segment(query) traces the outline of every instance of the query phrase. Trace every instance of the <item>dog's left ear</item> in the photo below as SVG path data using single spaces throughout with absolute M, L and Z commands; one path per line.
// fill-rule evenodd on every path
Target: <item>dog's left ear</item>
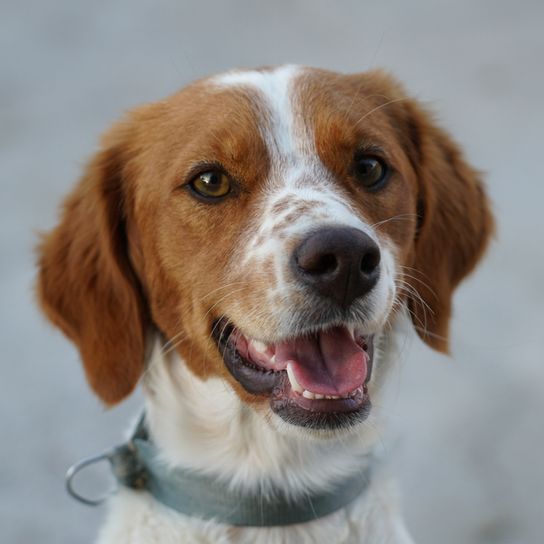
M 471 272 L 481 257 L 494 230 L 494 222 L 486 192 L 479 173 L 467 164 L 457 144 L 434 121 L 431 115 L 412 99 L 401 99 L 391 110 L 396 112 L 396 128 L 401 131 L 405 146 L 417 176 L 418 186 L 418 228 L 415 242 L 412 278 L 406 278 L 414 295 L 410 296 L 408 303 L 413 323 L 419 335 L 429 346 L 442 352 L 449 352 L 448 338 L 453 292 L 462 279 Z

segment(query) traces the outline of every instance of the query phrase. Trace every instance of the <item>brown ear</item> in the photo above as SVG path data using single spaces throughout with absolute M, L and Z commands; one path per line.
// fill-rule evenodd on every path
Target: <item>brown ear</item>
M 412 288 L 421 298 L 413 295 L 408 302 L 413 322 L 420 337 L 430 346 L 442 352 L 448 352 L 448 335 L 453 291 L 462 279 L 471 272 L 482 255 L 494 230 L 494 223 L 486 193 L 479 174 L 466 163 L 456 143 L 442 130 L 434 124 L 429 114 L 412 101 L 403 103 L 402 108 L 408 113 L 411 154 L 419 185 L 418 212 L 419 226 L 416 240 L 413 278 L 406 278 Z
M 60 224 L 44 238 L 38 250 L 39 260 L 38 295 L 43 309 L 51 321 L 63 331 L 77 346 L 83 361 L 88 381 L 93 389 L 104 402 L 111 405 L 120 401 L 134 389 L 144 369 L 144 337 L 147 324 L 146 313 L 138 282 L 129 261 L 125 225 L 126 216 L 125 173 L 122 141 L 120 136 L 111 135 L 104 143 L 104 148 L 94 157 L 78 185 L 65 202 Z

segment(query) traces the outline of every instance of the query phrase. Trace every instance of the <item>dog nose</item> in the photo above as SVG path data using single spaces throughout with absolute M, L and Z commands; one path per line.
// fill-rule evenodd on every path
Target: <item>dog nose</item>
M 380 250 L 378 246 L 369 236 L 359 229 L 347 227 L 328 227 L 316 231 L 303 240 L 295 250 L 292 257 L 292 266 L 297 277 L 305 284 L 310 286 L 322 295 L 334 300 L 343 307 L 348 307 L 355 299 L 368 293 L 377 283 L 379 276 Z

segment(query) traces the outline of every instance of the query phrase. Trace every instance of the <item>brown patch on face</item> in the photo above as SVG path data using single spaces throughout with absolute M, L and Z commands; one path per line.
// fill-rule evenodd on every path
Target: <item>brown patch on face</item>
M 266 178 L 270 167 L 266 148 L 261 138 L 254 95 L 245 90 L 224 90 L 206 96 L 206 89 L 196 89 L 200 95 L 204 94 L 202 107 L 184 113 L 185 118 L 168 119 L 172 130 L 178 130 L 177 146 L 163 162 L 175 164 L 178 168 L 171 168 L 170 184 L 156 185 L 156 179 L 168 179 L 168 174 L 150 173 L 145 182 L 139 181 L 138 190 L 147 209 L 150 205 L 155 207 L 155 214 L 136 211 L 139 232 L 148 233 L 143 241 L 143 253 L 147 255 L 145 275 L 157 278 L 165 275 L 168 279 L 155 282 L 151 294 L 154 321 L 168 339 L 183 331 L 190 340 L 179 345 L 178 351 L 194 373 L 203 380 L 212 375 L 233 381 L 226 369 L 210 334 L 213 324 L 234 301 L 245 298 L 248 287 L 244 273 L 234 280 L 227 275 L 232 256 L 240 242 L 250 218 L 260 183 Z M 200 162 L 219 163 L 232 178 L 235 191 L 218 203 L 205 203 L 198 200 L 185 188 L 176 188 L 176 180 L 183 180 L 183 174 L 189 171 L 191 166 Z M 187 98 L 182 92 L 177 98 L 181 105 Z M 187 133 L 186 126 L 195 126 L 194 131 Z
M 398 88 L 390 82 L 389 86 L 374 73 L 346 76 L 324 72 L 317 73 L 311 72 L 301 78 L 300 93 L 312 93 L 314 100 L 300 100 L 303 116 L 311 122 L 317 152 L 321 160 L 336 180 L 340 190 L 349 195 L 350 202 L 360 213 L 362 218 L 375 227 L 378 232 L 394 242 L 397 249 L 405 257 L 414 235 L 416 221 L 415 210 L 417 186 L 413 169 L 387 113 L 388 101 L 392 107 L 400 97 Z M 359 184 L 354 174 L 354 156 L 361 152 L 380 157 L 392 167 L 392 178 L 384 190 L 375 192 L 368 191 Z
M 162 102 L 138 109 L 106 135 L 101 152 L 92 161 L 84 177 L 67 201 L 60 225 L 45 238 L 40 250 L 39 294 L 48 316 L 78 345 L 92 389 L 108 404 L 115 404 L 131 392 L 144 369 L 145 337 L 147 329 L 157 327 L 168 339 L 181 338 L 177 349 L 194 373 L 202 378 L 216 375 L 232 381 L 210 336 L 213 321 L 232 297 L 236 297 L 240 286 L 227 286 L 224 274 L 252 206 L 256 186 L 266 177 L 270 166 L 254 105 L 255 96 L 246 91 L 232 90 L 211 91 L 207 84 L 196 84 Z M 193 196 L 187 186 L 196 165 L 212 168 L 219 164 L 232 177 L 236 190 L 220 203 L 203 203 Z

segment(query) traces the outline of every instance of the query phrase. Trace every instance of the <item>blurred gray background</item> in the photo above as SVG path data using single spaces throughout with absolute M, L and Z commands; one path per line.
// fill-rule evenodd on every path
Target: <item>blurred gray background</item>
M 69 499 L 63 490 L 63 474 L 69 463 L 119 442 L 128 419 L 138 411 L 139 395 L 115 410 L 106 411 L 87 390 L 74 348 L 37 313 L 33 297 L 35 231 L 53 226 L 58 203 L 76 179 L 102 131 L 131 106 L 163 97 L 195 78 L 230 68 L 294 62 L 345 71 L 360 71 L 380 65 L 395 73 L 417 97 L 427 102 L 465 148 L 472 163 L 485 172 L 499 223 L 499 233 L 484 265 L 458 292 L 453 330 L 453 359 L 434 355 L 408 332 L 403 361 L 393 379 L 391 401 L 385 411 L 390 427 L 385 434 L 401 484 L 408 525 L 419 544 L 488 543 L 544 543 L 544 321 L 543 180 L 544 8 L 543 0 L 498 1 L 349 1 L 301 0 L 249 1 L 99 0 L 80 2 L 69 0 L 1 1 L 0 6 L 0 259 L 0 369 L 0 542 L 13 543 L 91 542 L 104 509 L 89 509 Z

